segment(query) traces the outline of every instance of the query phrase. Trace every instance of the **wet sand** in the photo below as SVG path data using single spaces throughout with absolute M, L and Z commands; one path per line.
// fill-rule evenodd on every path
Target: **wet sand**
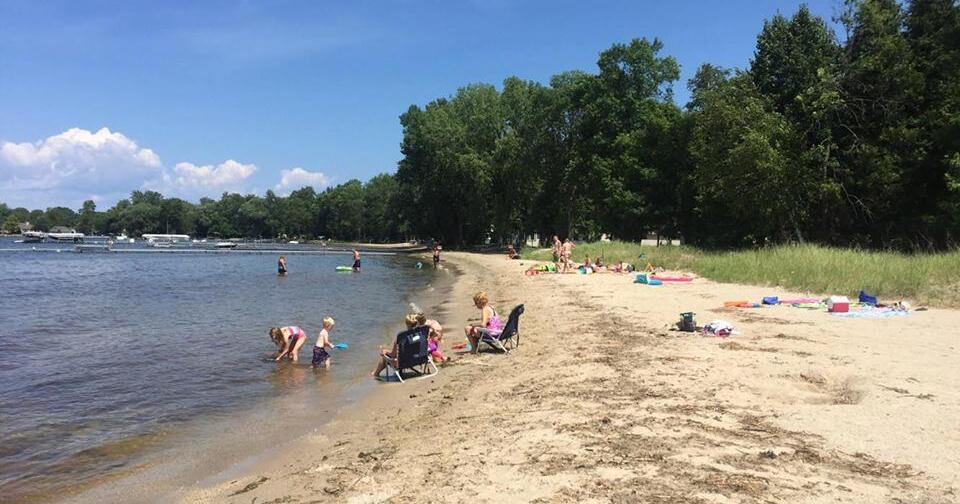
M 960 390 L 957 386 L 960 312 L 934 309 L 895 319 L 851 320 L 794 308 L 723 309 L 724 300 L 803 296 L 776 289 L 703 282 L 655 287 L 633 284 L 629 275 L 522 275 L 528 264 L 496 256 L 445 254 L 463 271 L 443 312 L 448 345 L 460 341 L 465 318 L 477 316 L 469 297 L 482 286 L 502 313 L 525 302 L 519 349 L 508 354 L 459 355 L 435 377 L 381 385 L 363 400 L 293 443 L 231 472 L 219 482 L 190 485 L 177 498 L 182 502 L 645 502 L 668 503 L 783 502 L 960 502 Z M 732 321 L 741 333 L 727 338 L 704 337 L 671 329 L 681 311 L 695 311 L 701 324 L 716 318 Z

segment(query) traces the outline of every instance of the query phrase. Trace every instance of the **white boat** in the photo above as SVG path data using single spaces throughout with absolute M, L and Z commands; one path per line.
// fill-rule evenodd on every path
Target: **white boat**
M 71 232 L 61 232 L 57 233 L 46 233 L 46 239 L 51 241 L 64 242 L 82 242 L 85 236 L 85 233 Z
M 223 249 L 229 249 L 236 248 L 239 244 L 235 242 L 228 242 L 224 241 L 226 242 L 218 242 L 215 244 L 216 248 Z
M 43 242 L 45 238 L 45 234 L 43 232 L 35 231 L 26 231 L 21 234 L 22 238 L 21 243 L 38 243 Z
M 176 243 L 182 241 L 187 242 L 191 241 L 189 235 L 179 234 L 143 234 L 142 237 L 149 242 L 167 242 Z
M 288 244 L 292 244 L 296 245 L 300 243 L 298 242 L 300 241 L 292 240 L 288 242 Z

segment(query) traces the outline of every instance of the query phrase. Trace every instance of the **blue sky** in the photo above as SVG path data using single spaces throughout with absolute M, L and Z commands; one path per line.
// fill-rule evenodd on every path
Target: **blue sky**
M 89 196 L 108 206 L 133 189 L 149 188 L 194 200 L 201 195 L 218 196 L 223 190 L 288 192 L 302 185 L 322 186 L 395 170 L 401 138 L 398 116 L 412 104 L 424 104 L 472 81 L 499 84 L 509 75 L 545 82 L 555 73 L 575 69 L 593 72 L 599 51 L 635 37 L 659 38 L 682 66 L 682 78 L 674 87 L 678 104 L 687 102 L 686 81 L 703 61 L 734 68 L 747 66 L 764 20 L 780 12 L 791 16 L 800 2 L 775 1 L 603 2 L 563 1 L 290 1 L 0 1 L 0 202 L 36 207 L 60 204 L 76 207 Z M 807 2 L 814 13 L 831 19 L 841 7 L 839 0 Z

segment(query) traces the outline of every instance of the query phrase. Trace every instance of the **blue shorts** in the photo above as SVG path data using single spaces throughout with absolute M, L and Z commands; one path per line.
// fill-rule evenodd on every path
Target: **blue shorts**
M 319 347 L 315 346 L 313 350 L 312 365 L 315 366 L 323 365 L 330 357 L 327 351 L 323 347 Z

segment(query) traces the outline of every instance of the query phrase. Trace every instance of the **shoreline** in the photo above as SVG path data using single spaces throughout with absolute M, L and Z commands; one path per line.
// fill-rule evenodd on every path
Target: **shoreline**
M 218 416 L 193 418 L 174 432 L 166 433 L 164 446 L 140 454 L 135 461 L 123 469 L 72 485 L 59 492 L 32 495 L 30 503 L 60 502 L 102 504 L 113 502 L 171 502 L 182 498 L 183 489 L 193 486 L 218 484 L 233 473 L 258 464 L 261 460 L 290 449 L 301 437 L 341 416 L 343 412 L 362 405 L 379 388 L 368 376 L 376 361 L 371 353 L 369 367 L 362 365 L 359 374 L 352 374 L 329 390 L 333 377 L 322 370 L 313 372 L 308 369 L 277 367 L 275 372 L 286 375 L 292 373 L 307 375 L 305 381 L 288 395 L 267 398 L 254 404 Z M 401 328 L 403 315 L 409 312 L 409 303 L 416 303 L 429 311 L 440 310 L 459 273 L 454 267 L 445 274 L 429 276 L 421 289 L 398 293 L 395 306 L 397 313 L 384 328 L 384 336 L 398 332 Z M 278 415 L 284 419 L 284 430 L 292 429 L 296 434 L 291 438 L 270 425 L 276 425 Z M 309 364 L 309 348 L 301 351 L 301 360 Z M 351 350 L 356 351 L 365 346 L 351 344 Z M 310 390 L 311 386 L 321 386 L 320 392 Z M 312 347 L 313 334 L 305 346 Z M 287 417 L 285 412 L 294 412 L 294 418 Z M 357 373 L 352 364 L 349 369 Z M 330 372 L 337 373 L 335 366 Z
M 446 347 L 461 340 L 459 329 L 475 312 L 469 297 L 482 286 L 501 313 L 524 302 L 520 348 L 508 354 L 459 355 L 435 377 L 379 385 L 361 400 L 340 410 L 329 423 L 244 467 L 236 467 L 224 481 L 192 484 L 177 496 L 178 502 L 378 502 L 398 498 L 406 501 L 561 502 L 584 499 L 664 502 L 874 502 L 902 499 L 920 502 L 956 502 L 960 497 L 960 436 L 960 395 L 951 379 L 959 346 L 942 328 L 960 326 L 960 313 L 936 308 L 893 320 L 851 320 L 789 307 L 749 310 L 722 308 L 724 299 L 800 295 L 780 289 L 699 281 L 656 288 L 633 284 L 630 275 L 522 275 L 530 261 L 505 261 L 501 255 L 445 254 L 461 270 L 441 308 Z M 693 310 L 702 324 L 714 318 L 732 320 L 740 333 L 728 338 L 703 337 L 670 329 L 679 312 Z

